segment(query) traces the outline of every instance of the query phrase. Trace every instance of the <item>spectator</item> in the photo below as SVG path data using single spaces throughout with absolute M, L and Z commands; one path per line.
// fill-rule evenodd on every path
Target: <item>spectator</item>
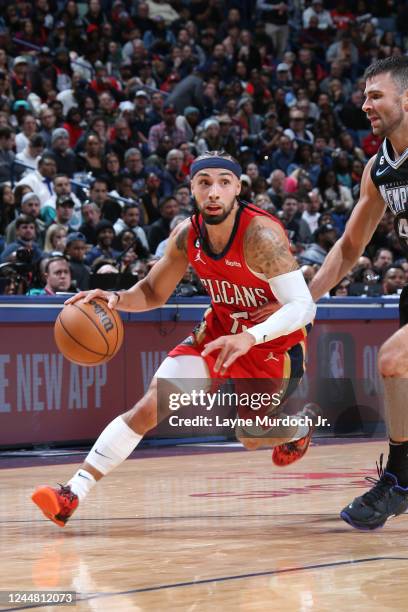
M 283 203 L 283 199 L 285 194 L 284 184 L 285 180 L 285 173 L 281 169 L 277 169 L 272 172 L 268 180 L 270 187 L 267 191 L 267 194 L 276 208 L 281 209 Z
M 77 157 L 77 162 L 76 162 L 78 171 L 91 174 L 94 178 L 98 178 L 102 176 L 104 171 L 103 162 L 103 144 L 98 134 L 96 133 L 90 133 L 85 137 L 84 146 L 84 151 L 79 153 Z
M 119 157 L 116 153 L 110 151 L 105 157 L 105 170 L 104 175 L 108 182 L 108 189 L 112 190 L 116 187 L 116 183 L 120 176 L 120 172 L 121 164 Z
M 16 216 L 15 197 L 13 191 L 9 183 L 4 183 L 0 185 L 0 238 L 4 234 L 7 226 L 14 220 Z M 0 254 L 2 249 L 0 248 Z
M 177 149 L 173 149 L 167 154 L 166 161 L 166 165 L 161 180 L 162 193 L 165 197 L 173 194 L 174 190 L 184 182 L 186 177 L 182 171 L 182 167 L 184 158 L 182 153 Z
M 34 170 L 37 169 L 38 161 L 44 151 L 45 142 L 40 134 L 35 134 L 30 137 L 27 145 L 22 152 L 16 154 L 15 161 L 21 162 L 21 166 L 18 166 L 17 174 L 20 176 L 28 169 Z
M 177 116 L 176 121 L 176 127 L 179 129 L 184 131 L 187 141 L 192 142 L 195 137 L 195 131 L 199 122 L 200 111 L 197 107 L 191 106 L 187 106 L 184 110 L 182 115 Z
M 335 224 L 338 229 L 339 235 L 343 233 L 348 212 L 351 210 L 353 204 L 353 200 L 350 189 L 344 186 L 339 184 L 336 174 L 332 169 L 321 172 L 318 182 L 318 188 L 321 196 L 326 206 L 331 209 L 334 218 Z
M 65 293 L 71 290 L 71 272 L 68 262 L 65 257 L 61 255 L 62 256 L 57 256 L 47 259 L 44 268 L 44 275 L 46 283 L 43 289 L 32 289 L 28 291 L 27 295 L 55 295 L 58 293 Z
M 143 192 L 147 175 L 147 171 L 144 165 L 142 154 L 138 148 L 129 148 L 126 152 L 124 158 L 125 164 L 124 173 L 132 179 L 132 185 L 135 192 L 139 195 Z
M 120 252 L 121 256 L 123 256 L 124 252 L 131 248 L 132 248 L 135 254 L 136 258 L 143 259 L 147 259 L 149 256 L 149 251 L 145 248 L 140 240 L 134 233 L 131 229 L 125 229 L 120 232 L 114 239 L 113 244 L 114 249 Z
M 41 217 L 47 226 L 56 219 L 56 201 L 59 196 L 70 196 L 74 203 L 74 213 L 71 219 L 71 225 L 74 229 L 78 228 L 81 222 L 81 202 L 72 190 L 70 177 L 65 174 L 59 174 L 54 177 L 53 184 L 54 194 L 49 198 L 41 208 Z
M 205 121 L 204 125 L 204 129 L 202 133 L 200 138 L 197 139 L 196 148 L 198 155 L 201 155 L 210 150 L 221 150 L 221 144 L 220 125 L 217 119 L 211 118 Z
M 323 0 L 312 0 L 311 6 L 304 11 L 302 16 L 303 22 L 303 26 L 307 28 L 312 17 L 316 18 L 318 23 L 318 28 L 323 30 L 326 29 L 333 28 L 334 24 L 330 12 L 325 9 L 323 4 Z
M 95 226 L 95 232 L 97 244 L 86 253 L 85 261 L 88 266 L 91 266 L 95 259 L 102 257 L 109 259 L 116 259 L 120 254 L 120 252 L 112 248 L 112 244 L 115 237 L 115 234 L 112 223 L 106 220 L 102 220 Z
M 42 206 L 44 205 L 50 197 L 54 195 L 53 180 L 56 174 L 56 164 L 54 159 L 49 153 L 44 153 L 38 161 L 38 169 L 25 174 L 18 184 L 28 185 L 39 198 Z
M 278 169 L 284 173 L 286 173 L 289 166 L 293 161 L 295 156 L 294 145 L 293 147 L 294 140 L 285 134 L 282 134 L 279 139 L 279 145 L 275 152 L 272 154 L 271 163 L 272 168 Z
M 295 108 L 291 111 L 290 115 L 289 128 L 284 130 L 284 134 L 292 141 L 296 141 L 300 144 L 305 143 L 314 143 L 314 137 L 311 131 L 305 128 L 305 117 L 303 112 Z
M 339 297 L 346 297 L 349 295 L 350 289 L 350 281 L 348 278 L 344 278 L 334 287 L 330 290 L 330 296 Z
M 56 118 L 55 114 L 52 109 L 45 105 L 41 110 L 39 114 L 40 123 L 39 130 L 39 135 L 43 138 L 46 148 L 51 148 L 51 143 L 52 133 L 55 128 L 56 122 Z
M 96 227 L 101 219 L 101 210 L 95 202 L 87 201 L 82 204 L 82 214 L 83 222 L 78 231 L 83 234 L 86 238 L 87 244 L 96 245 Z
M 309 265 L 305 264 L 301 266 L 301 270 L 304 277 L 307 285 L 309 285 L 311 281 L 314 277 L 319 266 L 315 265 Z
M 120 204 L 109 196 L 108 189 L 108 184 L 106 179 L 101 177 L 94 180 L 90 188 L 89 197 L 90 201 L 95 202 L 98 206 L 101 212 L 101 216 L 109 220 L 113 223 L 121 216 L 122 208 Z
M 137 141 L 133 136 L 132 132 L 129 127 L 128 121 L 123 117 L 119 117 L 115 123 L 111 131 L 113 137 L 112 138 L 110 147 L 114 153 L 116 153 L 119 158 L 121 163 L 123 163 L 125 155 L 128 149 L 135 148 Z
M 38 196 L 31 191 L 23 196 L 20 207 L 20 214 L 28 216 L 34 220 L 36 231 L 36 240 L 42 245 L 44 241 L 45 231 L 45 224 L 40 218 L 40 202 Z M 16 238 L 16 220 L 14 220 L 6 227 L 6 243 L 9 244 L 15 242 Z
M 187 217 L 193 214 L 193 210 L 191 197 L 190 188 L 188 183 L 182 183 L 175 188 L 173 194 L 177 201 L 179 205 L 180 209 L 180 213 Z
M 282 214 L 280 217 L 287 230 L 289 239 L 296 245 L 298 243 L 310 243 L 312 236 L 308 225 L 299 215 L 299 200 L 294 196 L 288 195 L 283 199 L 282 208 Z
M 314 235 L 314 242 L 309 246 L 300 254 L 299 259 L 302 264 L 309 264 L 311 265 L 316 264 L 321 266 L 327 254 L 337 240 L 337 233 L 335 227 L 330 224 L 325 224 L 320 226 L 319 226 Z
M 406 283 L 405 278 L 405 273 L 402 267 L 396 265 L 392 265 L 392 266 L 386 269 L 383 275 L 382 286 L 382 291 L 384 296 L 399 296 Z
M 378 273 L 381 278 L 384 274 L 385 270 L 391 266 L 393 262 L 393 255 L 391 250 L 384 248 L 380 248 L 375 254 L 373 261 L 373 267 L 374 271 Z
M 132 132 L 137 136 L 137 140 L 144 145 L 147 145 L 149 129 L 157 121 L 152 121 L 152 119 L 148 112 L 149 96 L 145 90 L 141 89 L 136 91 L 134 99 L 133 111 L 129 113 L 130 124 Z M 159 117 L 157 122 L 161 122 L 161 117 Z
M 176 126 L 176 108 L 170 104 L 164 105 L 163 114 L 163 121 L 158 124 L 151 127 L 149 131 L 148 146 L 151 153 L 156 152 L 160 140 L 165 136 L 169 137 L 173 146 L 176 147 L 182 142 L 186 140 L 186 135 L 184 131 Z
M 359 53 L 357 47 L 353 44 L 351 36 L 347 30 L 343 32 L 339 32 L 339 40 L 330 45 L 326 54 L 326 60 L 330 63 L 337 60 L 343 63 L 347 72 L 353 77 L 356 73 L 352 69 L 357 66 L 359 59 Z
M 64 129 L 68 132 L 69 136 L 69 148 L 74 149 L 78 141 L 84 132 L 83 127 L 81 127 L 82 117 L 81 110 L 75 106 L 70 109 L 66 115 L 66 119 L 62 127 Z
M 37 263 L 42 258 L 42 251 L 39 246 L 35 241 L 36 233 L 35 219 L 27 215 L 22 214 L 17 217 L 15 225 L 16 229 L 16 240 L 7 246 L 2 253 L 0 261 L 3 262 L 9 261 L 13 258 L 13 254 L 18 248 L 22 247 L 32 252 L 32 259 L 33 263 Z
M 150 172 L 146 178 L 145 189 L 141 199 L 141 204 L 145 226 L 160 218 L 159 205 L 161 194 L 161 183 L 160 179 L 156 173 Z
M 112 190 L 110 193 L 111 196 L 116 199 L 117 198 L 120 202 L 122 206 L 125 201 L 133 201 L 138 199 L 138 195 L 133 189 L 133 183 L 131 177 L 124 173 L 119 176 L 116 182 L 117 188 L 116 190 Z
M 149 249 L 154 254 L 160 242 L 168 237 L 170 233 L 170 223 L 175 216 L 179 214 L 179 204 L 173 196 L 163 197 L 160 203 L 160 218 L 147 227 Z
M 344 125 L 347 129 L 352 130 L 356 133 L 359 131 L 370 129 L 370 124 L 365 114 L 362 109 L 363 99 L 363 94 L 359 89 L 352 92 L 350 100 L 343 105 L 339 112 L 339 116 Z
M 54 223 L 48 227 L 45 235 L 44 246 L 44 256 L 53 252 L 58 252 L 63 253 L 65 249 L 67 233 L 67 229 L 65 226 Z
M 141 242 L 144 247 L 149 251 L 149 244 L 144 229 L 140 226 L 141 216 L 139 206 L 135 203 L 129 203 L 124 206 L 121 218 L 116 221 L 114 225 L 114 230 L 117 235 L 126 229 L 130 229 Z
M 90 270 L 85 261 L 85 256 L 87 248 L 86 243 L 86 237 L 82 234 L 78 232 L 72 232 L 67 235 L 66 240 L 66 244 L 64 254 L 68 260 L 71 272 L 71 278 L 75 283 L 75 287 L 81 290 L 89 290 L 89 284 Z
M 10 127 L 4 126 L 6 127 L 0 127 L 0 182 L 12 181 L 13 175 L 13 164 L 15 159 L 15 155 L 13 151 L 14 141 L 14 133 Z
M 302 218 L 308 225 L 312 235 L 317 229 L 320 216 L 320 212 L 322 201 L 320 194 L 318 190 L 315 189 L 310 192 L 307 195 L 304 199 L 305 205 L 305 209 L 302 213 Z
M 170 225 L 170 232 L 169 236 L 170 236 L 175 228 L 187 218 L 186 216 L 182 214 L 178 214 L 171 220 Z M 156 257 L 162 257 L 164 254 L 169 238 L 169 237 L 159 243 L 156 249 L 155 254 Z
M 22 121 L 22 128 L 15 138 L 16 152 L 19 153 L 23 151 L 29 143 L 29 138 L 35 134 L 38 130 L 37 125 L 35 118 L 32 114 L 25 114 Z
M 51 148 L 48 152 L 54 157 L 56 164 L 58 173 L 62 173 L 72 178 L 77 168 L 77 157 L 69 147 L 69 134 L 67 130 L 63 128 L 57 128 L 52 133 L 51 144 Z
M 67 228 L 67 235 L 76 231 L 71 224 L 71 222 L 73 215 L 75 203 L 74 202 L 70 195 L 63 195 L 57 197 L 56 202 L 56 212 L 55 223 L 62 225 Z
M 87 82 L 78 71 L 73 73 L 71 80 L 71 86 L 59 92 L 57 96 L 57 101 L 63 106 L 63 115 L 66 116 L 72 107 L 81 107 L 86 90 L 88 86 Z
M 178 115 L 179 114 L 183 113 L 185 109 L 192 106 L 198 108 L 200 113 L 203 114 L 203 101 L 204 91 L 202 74 L 197 70 L 190 75 L 179 81 L 170 94 L 167 101 L 169 105 L 173 105 Z
M 286 50 L 289 35 L 288 16 L 288 12 L 289 8 L 288 4 L 279 0 L 257 0 L 256 7 L 259 14 L 259 18 L 265 23 L 265 32 L 271 39 L 276 56 L 280 59 Z

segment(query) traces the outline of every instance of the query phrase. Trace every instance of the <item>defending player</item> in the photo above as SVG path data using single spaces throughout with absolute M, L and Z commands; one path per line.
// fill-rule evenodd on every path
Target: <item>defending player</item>
M 145 434 L 157 424 L 157 379 L 210 379 L 226 375 L 230 378 L 302 378 L 306 327 L 313 320 L 316 308 L 301 272 L 290 251 L 288 241 L 280 223 L 262 211 L 239 200 L 241 168 L 235 160 L 226 154 L 212 152 L 196 159 L 191 168 L 191 188 L 199 213 L 179 226 L 170 239 L 165 254 L 146 277 L 129 290 L 120 293 L 97 290 L 79 293 L 67 302 L 72 303 L 85 296 L 87 301 L 95 297 L 105 298 L 110 308 L 138 312 L 154 309 L 165 304 L 191 262 L 211 298 L 211 306 L 198 330 L 185 342 L 173 349 L 158 369 L 145 396 L 129 411 L 113 420 L 100 435 L 83 464 L 70 481 L 58 490 L 43 485 L 31 497 L 47 517 L 62 527 L 99 478 L 110 472 L 130 455 Z M 277 464 L 289 463 L 303 456 L 310 442 L 311 431 L 306 428 L 293 429 L 290 436 L 271 442 L 276 445 L 272 456 Z M 250 314 L 261 305 L 277 300 L 284 306 L 261 323 L 253 324 Z M 258 447 L 263 441 L 242 439 L 248 448 Z
M 376 62 L 366 69 L 365 101 L 362 107 L 371 123 L 373 134 L 385 138 L 378 152 L 368 163 L 362 176 L 360 198 L 341 238 L 334 246 L 309 287 L 316 301 L 344 277 L 362 253 L 383 215 L 387 204 L 395 216 L 395 230 L 406 253 L 408 254 L 408 57 L 391 57 Z M 382 469 L 382 454 L 380 460 L 379 479 L 369 491 L 356 499 L 342 510 L 341 517 L 352 526 L 364 530 L 370 530 L 382 526 L 389 517 L 403 513 L 408 507 L 408 412 L 407 408 L 408 386 L 408 288 L 406 285 L 400 297 L 400 329 L 389 338 L 380 349 L 378 360 L 379 370 L 384 382 L 386 417 L 390 439 L 388 460 L 385 469 Z

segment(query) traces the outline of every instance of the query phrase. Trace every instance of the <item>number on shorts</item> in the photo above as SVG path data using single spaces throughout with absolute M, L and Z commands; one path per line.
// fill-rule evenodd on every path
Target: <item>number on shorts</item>
M 238 333 L 238 328 L 240 324 L 241 323 L 241 331 L 243 332 L 247 330 L 247 326 L 243 324 L 238 320 L 241 319 L 248 319 L 250 314 L 246 311 L 242 312 L 239 312 L 231 314 L 230 313 L 230 317 L 234 320 L 230 331 L 231 334 L 235 334 Z

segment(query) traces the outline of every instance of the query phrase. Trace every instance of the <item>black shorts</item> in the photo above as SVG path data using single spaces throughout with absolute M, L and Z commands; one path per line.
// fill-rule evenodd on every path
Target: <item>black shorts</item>
M 399 309 L 400 327 L 401 327 L 408 323 L 408 285 L 406 285 L 403 289 L 400 295 L 399 305 Z

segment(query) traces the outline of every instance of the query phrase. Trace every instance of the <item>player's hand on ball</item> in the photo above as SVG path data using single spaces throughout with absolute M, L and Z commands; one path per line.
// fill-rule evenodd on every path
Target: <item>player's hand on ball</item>
M 255 343 L 255 338 L 250 334 L 246 332 L 239 333 L 241 334 L 222 336 L 207 344 L 201 354 L 204 357 L 215 351 L 220 351 L 214 366 L 214 371 L 224 375 L 227 370 L 237 358 L 247 353 Z
M 82 299 L 87 303 L 91 300 L 96 298 L 100 298 L 106 301 L 109 308 L 114 310 L 119 300 L 118 294 L 114 292 L 109 291 L 105 291 L 101 289 L 95 289 L 88 291 L 82 291 L 76 294 L 64 302 L 65 305 L 72 304 Z
M 261 323 L 274 313 L 281 308 L 280 302 L 270 303 L 269 302 L 261 306 L 256 309 L 249 314 L 249 319 L 255 323 Z

